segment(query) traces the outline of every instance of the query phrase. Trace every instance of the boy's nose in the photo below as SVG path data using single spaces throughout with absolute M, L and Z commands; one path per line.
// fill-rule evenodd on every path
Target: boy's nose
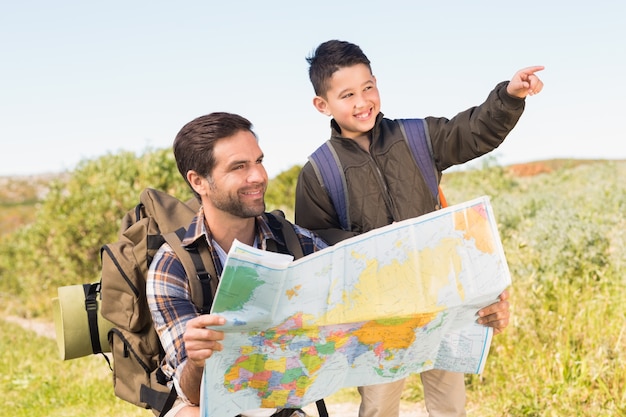
M 355 106 L 356 108 L 360 108 L 366 106 L 367 106 L 368 101 L 364 95 L 362 94 L 358 94 L 356 97 Z

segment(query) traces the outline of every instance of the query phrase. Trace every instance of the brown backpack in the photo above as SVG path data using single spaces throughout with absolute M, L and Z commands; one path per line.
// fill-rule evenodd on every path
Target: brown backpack
M 100 286 L 102 316 L 114 324 L 108 335 L 113 361 L 113 383 L 116 396 L 141 407 L 150 408 L 159 412 L 165 408 L 170 391 L 167 387 L 167 379 L 159 367 L 164 355 L 146 300 L 146 277 L 151 261 L 161 246 L 167 239 L 181 261 L 190 277 L 194 276 L 200 279 L 190 279 L 191 300 L 202 311 L 210 310 L 210 304 L 204 305 L 203 292 L 213 293 L 218 285 L 210 253 L 201 247 L 194 253 L 181 249 L 179 236 L 175 232 L 188 226 L 200 207 L 195 199 L 184 203 L 169 194 L 152 189 L 145 189 L 140 196 L 140 203 L 123 217 L 118 241 L 103 245 L 101 250 L 102 272 Z M 203 270 L 198 271 L 191 256 L 201 259 L 200 266 Z M 208 273 L 204 265 L 212 270 Z M 212 297 L 206 297 L 209 304 Z
M 155 414 L 165 414 L 171 407 L 176 397 L 176 391 L 167 387 L 167 379 L 160 367 L 164 352 L 153 324 L 146 298 L 146 279 L 150 263 L 162 244 L 168 242 L 182 263 L 190 282 L 190 291 L 193 302 L 201 313 L 209 313 L 218 282 L 211 254 L 205 241 L 201 239 L 196 247 L 182 249 L 181 242 L 186 230 L 199 209 L 198 201 L 194 199 L 184 203 L 169 194 L 149 188 L 141 192 L 139 204 L 123 217 L 118 241 L 103 245 L 101 250 L 102 272 L 100 284 L 93 284 L 100 293 L 100 314 L 114 325 L 107 335 L 113 359 L 113 380 L 115 396 L 141 407 L 152 409 Z M 293 228 L 280 211 L 265 214 L 272 232 L 283 236 L 287 247 L 277 247 L 273 241 L 268 242 L 268 250 L 292 254 L 297 259 L 303 256 L 300 242 Z M 319 400 L 317 405 L 323 415 L 327 415 L 323 401 Z M 97 323 L 90 322 L 90 331 L 98 335 Z M 94 353 L 98 353 L 94 344 Z

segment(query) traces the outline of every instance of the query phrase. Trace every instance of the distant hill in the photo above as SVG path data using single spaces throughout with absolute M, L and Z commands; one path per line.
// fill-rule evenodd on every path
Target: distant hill
M 585 164 L 603 162 L 610 162 L 607 160 L 583 159 L 551 159 L 549 160 L 537 161 L 518 164 L 513 164 L 505 167 L 507 171 L 516 176 L 524 177 L 525 176 L 531 176 L 545 173 L 549 173 L 557 170 L 576 167 Z
M 44 198 L 50 184 L 53 180 L 62 179 L 71 174 L 39 174 L 41 175 L 19 176 L 0 176 L 0 206 L 4 206 L 27 203 L 40 200 Z
M 25 224 L 29 223 L 35 218 L 36 212 L 36 205 L 44 199 L 53 180 L 63 178 L 62 174 L 49 174 L 44 175 L 0 177 L 0 236 L 10 233 Z

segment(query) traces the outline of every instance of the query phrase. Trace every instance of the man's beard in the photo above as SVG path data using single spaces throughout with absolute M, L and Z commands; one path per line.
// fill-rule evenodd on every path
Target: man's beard
M 238 199 L 239 194 L 232 195 L 219 192 L 215 192 L 217 188 L 211 187 L 214 192 L 209 197 L 215 208 L 241 218 L 247 218 L 259 216 L 265 211 L 265 203 L 263 198 L 253 204 L 244 204 Z

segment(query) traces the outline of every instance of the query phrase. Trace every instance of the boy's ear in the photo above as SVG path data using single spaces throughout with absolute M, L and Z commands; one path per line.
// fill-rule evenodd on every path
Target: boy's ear
M 326 100 L 319 96 L 315 96 L 313 100 L 313 104 L 314 106 L 319 112 L 328 116 L 331 116 L 330 110 L 328 109 L 328 105 L 326 101 Z

